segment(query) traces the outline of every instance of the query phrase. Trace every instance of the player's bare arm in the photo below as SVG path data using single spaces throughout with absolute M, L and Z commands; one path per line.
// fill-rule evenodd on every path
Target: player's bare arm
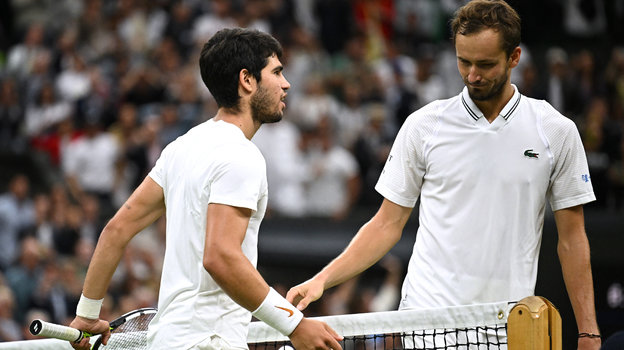
M 596 318 L 594 303 L 594 296 L 588 239 L 584 227 L 584 219 L 582 205 L 559 210 L 554 213 L 559 236 L 558 251 L 565 283 L 574 312 L 579 333 L 599 334 Z M 581 337 L 577 348 L 582 349 L 600 349 L 600 338 Z
M 253 311 L 261 304 L 270 289 L 268 285 L 243 253 L 241 247 L 251 215 L 251 209 L 212 203 L 208 205 L 207 214 L 206 237 L 204 249 L 203 263 L 204 267 L 221 287 L 235 302 L 249 310 Z
M 383 257 L 401 238 L 403 229 L 411 214 L 412 208 L 403 207 L 385 199 L 380 208 L 370 221 L 363 225 L 344 251 L 313 278 L 291 289 L 286 298 L 301 310 L 305 309 L 309 303 L 320 298 L 324 290 L 332 287 L 350 279 L 370 267 Z
M 104 298 L 112 276 L 122 256 L 128 242 L 139 232 L 148 226 L 161 216 L 165 210 L 163 190 L 156 182 L 149 177 L 146 178 L 104 228 L 100 236 L 86 275 L 83 293 L 85 297 L 95 300 Z M 104 344 L 106 344 L 110 334 L 107 320 L 91 319 L 77 316 L 69 326 L 94 334 L 102 334 Z M 82 350 L 91 348 L 88 339 L 84 339 L 79 343 L 72 343 L 72 348 Z
M 100 299 L 104 297 L 111 278 L 123 254 L 125 247 L 133 237 L 163 215 L 165 208 L 163 190 L 156 182 L 147 176 L 126 202 L 106 225 L 102 232 L 98 242 L 86 276 L 83 293 L 87 297 L 93 299 Z
M 204 267 L 219 285 L 235 302 L 251 311 L 257 310 L 269 293 L 269 286 L 244 254 L 241 247 L 251 215 L 250 209 L 212 203 L 208 205 L 206 233 L 203 262 Z M 304 318 L 290 335 L 291 340 L 296 349 L 325 349 L 329 347 L 333 349 L 342 349 L 337 341 L 342 338 L 324 323 Z

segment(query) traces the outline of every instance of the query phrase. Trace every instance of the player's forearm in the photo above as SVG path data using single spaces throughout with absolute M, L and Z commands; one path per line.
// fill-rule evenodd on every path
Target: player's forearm
M 85 280 L 83 294 L 90 299 L 100 299 L 104 298 L 113 274 L 119 263 L 124 253 L 125 246 L 127 245 L 128 239 L 123 239 L 119 229 L 111 221 L 102 232 L 99 239 L 89 266 Z
M 314 278 L 322 282 L 325 290 L 344 282 L 359 274 L 374 264 L 384 256 L 397 242 L 401 236 L 403 225 L 387 225 L 374 218 L 362 227 L 344 251 L 320 272 Z
M 592 278 L 589 246 L 585 234 L 577 236 L 574 240 L 567 242 L 559 242 L 558 249 L 559 258 L 561 263 L 563 275 L 566 287 L 575 316 L 579 332 L 584 332 L 598 334 L 599 332 L 596 320 L 594 300 L 593 282 Z
M 205 257 L 203 263 L 206 270 L 231 299 L 243 307 L 250 311 L 254 311 L 262 302 L 269 291 L 269 287 L 259 273 L 241 251 L 230 251 L 224 249 L 217 252 L 212 252 Z
M 591 269 L 589 244 L 584 227 L 584 219 L 582 205 L 555 211 L 555 219 L 559 235 L 558 250 L 559 258 L 561 263 L 563 276 L 574 312 L 579 332 L 598 333 L 595 311 L 593 285 Z

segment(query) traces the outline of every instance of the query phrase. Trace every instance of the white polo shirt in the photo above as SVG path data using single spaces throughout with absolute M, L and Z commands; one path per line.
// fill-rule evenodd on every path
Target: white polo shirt
M 419 226 L 402 293 L 401 308 L 422 308 L 517 300 L 534 293 L 546 198 L 554 211 L 595 200 L 580 135 L 573 122 L 560 114 L 546 102 L 522 96 L 514 85 L 515 93 L 496 119 L 490 124 L 470 98 L 466 88 L 456 97 L 431 103 L 410 115 L 399 132 L 376 188 L 388 200 L 405 207 L 414 207 L 420 195 Z
M 258 230 L 266 209 L 267 195 L 266 165 L 263 157 L 255 145 L 247 139 L 238 127 L 228 123 L 211 119 L 197 126 L 168 145 L 164 150 L 149 176 L 163 188 L 166 206 L 166 246 L 158 305 L 159 311 L 149 327 L 148 338 L 150 349 L 187 349 L 212 335 L 218 335 L 236 347 L 246 348 L 247 328 L 251 318 L 251 313 L 233 301 L 219 286 L 205 269 L 203 263 L 207 208 L 209 203 L 217 203 L 252 209 L 253 211 L 242 246 L 243 253 L 256 267 Z

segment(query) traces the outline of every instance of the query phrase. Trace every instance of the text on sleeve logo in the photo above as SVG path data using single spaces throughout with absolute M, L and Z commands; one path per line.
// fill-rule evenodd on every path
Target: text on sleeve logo
M 588 182 L 589 182 L 591 177 L 590 176 L 589 174 L 584 174 L 582 175 L 581 176 L 582 180 L 587 183 Z

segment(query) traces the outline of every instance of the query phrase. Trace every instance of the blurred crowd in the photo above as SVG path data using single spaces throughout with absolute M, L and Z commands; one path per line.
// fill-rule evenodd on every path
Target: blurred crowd
M 198 53 L 205 41 L 220 28 L 239 26 L 270 32 L 284 45 L 284 74 L 291 84 L 284 121 L 262 127 L 253 140 L 266 157 L 270 194 L 268 218 L 279 217 L 345 219 L 359 206 L 378 206 L 380 198 L 373 190 L 399 126 L 411 112 L 434 100 L 459 94 L 463 86 L 448 33 L 448 20 L 463 0 L 89 0 L 11 0 L 0 4 L 0 152 L 16 157 L 36 155 L 45 160 L 45 181 L 34 192 L 29 174 L 13 173 L 0 196 L 0 342 L 28 338 L 24 326 L 35 317 L 62 323 L 72 319 L 88 263 L 103 225 L 147 174 L 165 146 L 192 127 L 214 116 L 217 106 L 198 76 Z M 606 53 L 573 45 L 523 46 L 521 65 L 513 71 L 512 82 L 528 97 L 545 99 L 577 124 L 586 149 L 598 201 L 589 206 L 615 212 L 624 212 L 624 46 L 612 45 Z M 164 243 L 164 224 L 162 219 L 133 240 L 115 276 L 101 315 L 105 320 L 133 308 L 155 305 Z M 321 313 L 328 314 L 394 308 L 398 292 L 397 263 L 384 263 L 391 291 L 355 288 L 355 281 L 327 297 Z M 613 29 L 613 17 L 624 19 L 624 8 L 612 9 L 596 6 L 588 11 L 576 1 L 563 2 L 545 1 L 561 13 L 560 29 L 573 44 L 574 39 L 608 35 Z M 365 300 L 356 307 L 347 307 L 354 299 Z

